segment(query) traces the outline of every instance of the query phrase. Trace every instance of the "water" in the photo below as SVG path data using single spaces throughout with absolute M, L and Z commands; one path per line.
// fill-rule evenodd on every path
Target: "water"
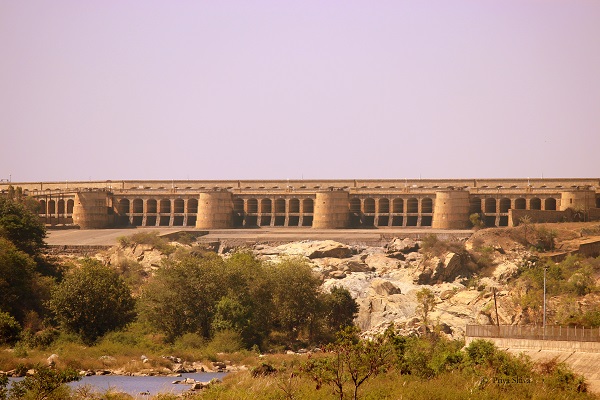
M 176 380 L 183 380 L 187 378 L 191 378 L 197 381 L 207 382 L 214 378 L 222 379 L 227 373 L 185 373 L 180 377 L 154 376 L 131 376 L 109 375 L 98 375 L 83 377 L 80 381 L 68 383 L 71 388 L 75 388 L 87 385 L 92 386 L 94 390 L 102 393 L 109 389 L 113 389 L 117 391 L 126 393 L 132 396 L 136 399 L 147 399 L 159 393 L 170 393 L 177 394 L 189 390 L 192 385 L 182 384 L 171 384 Z M 146 395 L 141 393 L 148 393 L 151 395 Z

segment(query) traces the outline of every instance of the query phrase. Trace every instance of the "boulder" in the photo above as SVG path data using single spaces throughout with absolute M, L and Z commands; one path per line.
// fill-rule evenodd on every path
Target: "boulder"
M 275 248 L 274 251 L 279 254 L 288 255 L 301 255 L 309 258 L 310 259 L 330 257 L 333 258 L 347 258 L 351 256 L 353 252 L 350 247 L 341 243 L 330 240 L 326 240 L 322 241 L 303 241 L 282 245 Z
M 401 290 L 393 284 L 391 282 L 380 279 L 375 279 L 372 284 L 372 287 L 376 294 L 383 296 L 388 296 L 396 294 L 401 294 Z
M 386 249 L 387 253 L 401 253 L 406 254 L 418 251 L 419 247 L 419 243 L 413 239 L 407 238 L 401 239 L 395 238 L 388 244 Z
M 330 277 L 334 279 L 343 279 L 347 276 L 345 272 L 341 271 L 333 271 L 332 273 L 331 271 Z

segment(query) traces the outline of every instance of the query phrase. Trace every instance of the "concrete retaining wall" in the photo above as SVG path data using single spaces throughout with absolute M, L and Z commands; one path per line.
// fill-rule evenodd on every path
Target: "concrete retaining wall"
M 493 342 L 498 348 L 503 349 L 543 350 L 558 351 L 583 352 L 600 353 L 600 342 L 568 341 L 537 340 L 527 339 L 497 338 L 485 337 L 465 337 L 465 345 L 469 345 L 473 340 L 482 339 Z

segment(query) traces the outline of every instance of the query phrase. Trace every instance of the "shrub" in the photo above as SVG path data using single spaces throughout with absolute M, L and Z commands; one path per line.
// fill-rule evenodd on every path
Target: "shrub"
M 0 344 L 12 344 L 16 342 L 19 338 L 21 334 L 21 327 L 19 323 L 9 314 L 4 312 L 0 312 Z

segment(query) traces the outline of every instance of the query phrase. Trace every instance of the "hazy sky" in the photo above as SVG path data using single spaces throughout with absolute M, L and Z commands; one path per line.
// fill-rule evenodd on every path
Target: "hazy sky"
M 16 181 L 111 179 L 264 179 L 352 178 L 599 177 L 600 129 L 600 0 L 570 0 L 310 1 L 166 1 L 0 0 L 0 178 Z

